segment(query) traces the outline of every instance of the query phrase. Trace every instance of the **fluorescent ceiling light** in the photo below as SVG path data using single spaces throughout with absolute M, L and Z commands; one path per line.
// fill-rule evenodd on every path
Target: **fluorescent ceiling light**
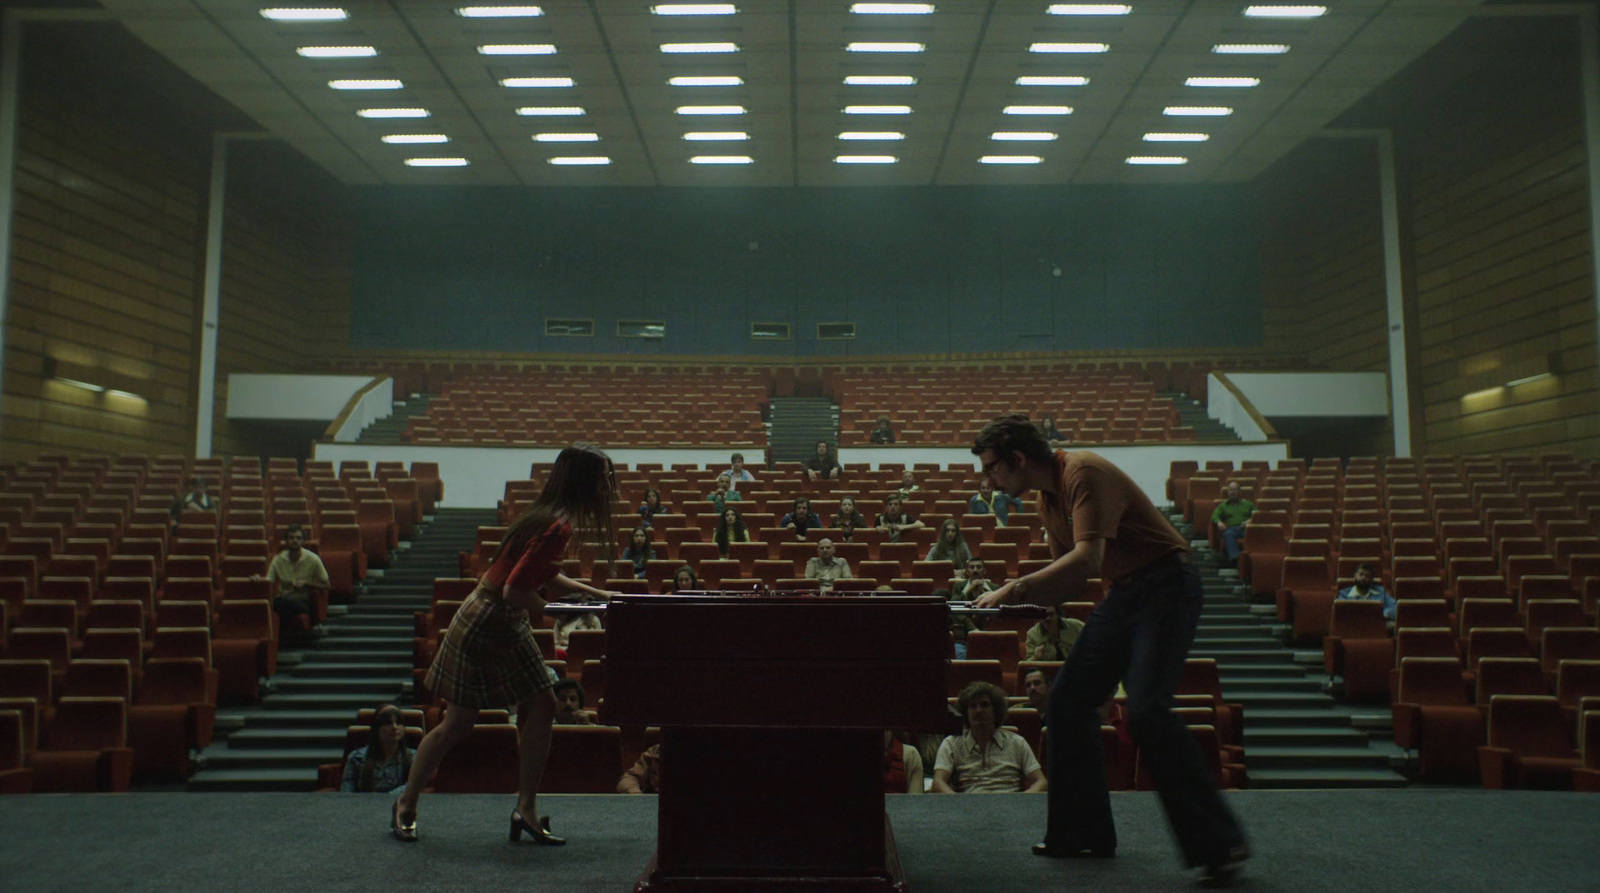
M 1192 87 L 1223 87 L 1227 88 L 1252 87 L 1259 85 L 1261 79 L 1253 77 L 1223 77 L 1206 76 L 1202 77 L 1188 77 L 1184 85 Z
M 680 87 L 716 87 L 739 86 L 744 84 L 742 77 L 736 76 L 677 76 L 669 79 L 669 85 Z
M 106 392 L 106 388 L 104 386 L 69 378 L 56 377 L 52 379 L 62 384 L 96 393 Z
M 979 163 L 986 164 L 1017 165 L 1038 164 L 1042 162 L 1042 157 L 1030 155 L 985 155 L 978 158 Z
M 1128 165 L 1179 165 L 1186 164 L 1189 159 L 1179 156 L 1131 156 L 1124 159 Z
M 890 155 L 839 155 L 833 160 L 837 163 L 842 164 L 892 164 L 897 162 L 897 157 Z
M 1189 132 L 1151 132 L 1143 134 L 1143 141 L 1158 142 L 1203 142 L 1209 140 L 1209 134 Z
M 925 44 L 914 42 L 858 42 L 847 43 L 845 49 L 850 52 L 893 53 L 916 53 L 925 51 Z
M 376 48 L 369 46 L 309 46 L 296 48 L 297 55 L 308 58 L 353 58 L 372 57 L 378 54 Z
M 123 390 L 117 389 L 105 389 L 105 395 L 131 399 L 143 402 L 147 402 L 147 398 L 141 395 Z
M 845 131 L 838 134 L 838 139 L 843 140 L 861 141 L 884 140 L 902 140 L 906 137 L 903 132 L 887 131 Z
M 689 159 L 690 164 L 713 165 L 744 165 L 753 163 L 753 157 L 746 155 L 696 155 Z
M 904 115 L 912 113 L 912 108 L 908 105 L 847 105 L 841 110 L 843 114 L 860 115 L 874 115 L 878 114 L 893 115 Z
M 382 136 L 382 142 L 389 144 L 440 144 L 450 142 L 449 136 L 442 134 L 391 134 Z
M 859 86 L 904 86 L 915 85 L 917 81 L 916 77 L 901 75 L 854 75 L 845 77 L 843 81 L 844 85 Z
M 261 16 L 270 20 L 290 22 L 325 21 L 335 21 L 347 19 L 348 15 L 347 11 L 341 8 L 264 8 L 259 11 Z
M 689 105 L 677 107 L 676 113 L 680 115 L 698 115 L 702 116 L 725 115 L 739 115 L 746 114 L 747 110 L 744 106 L 736 105 Z
M 494 45 L 481 45 L 477 47 L 477 53 L 484 55 L 549 55 L 554 54 L 558 51 L 553 44 L 496 44 Z
M 608 165 L 612 162 L 608 156 L 559 156 L 548 159 L 549 164 L 563 166 L 589 166 Z
M 935 10 L 935 5 L 930 3 L 870 2 L 858 2 L 851 5 L 850 12 L 856 14 L 932 14 Z
M 412 118 L 425 118 L 430 116 L 429 110 L 420 108 L 370 108 L 356 111 L 359 117 L 374 119 Z
M 1327 7 L 1318 5 L 1254 5 L 1244 8 L 1243 15 L 1250 17 L 1277 18 L 1313 18 L 1323 16 L 1327 11 Z
M 1011 105 L 1004 108 L 1001 113 L 1009 115 L 1067 115 L 1072 113 L 1072 107 L 1063 105 Z
M 538 6 L 470 6 L 457 8 L 456 13 L 462 17 L 473 18 L 530 17 L 543 16 L 543 9 Z
M 1059 136 L 1052 132 L 993 132 L 990 140 L 1001 141 L 1055 141 Z
M 744 141 L 750 139 L 749 133 L 741 131 L 702 131 L 685 133 L 682 138 L 687 141 Z
M 1237 54 L 1244 55 L 1267 54 L 1284 54 L 1290 51 L 1290 46 L 1286 44 L 1218 44 L 1213 46 L 1211 51 L 1216 54 Z
M 1035 53 L 1104 53 L 1109 51 L 1109 45 L 1104 43 L 1082 42 L 1035 42 L 1029 46 L 1029 51 Z
M 1506 383 L 1506 387 L 1514 387 L 1520 385 L 1549 379 L 1554 377 L 1553 373 L 1548 371 L 1509 381 Z
M 1046 10 L 1048 14 L 1057 15 L 1126 15 L 1131 13 L 1131 6 L 1124 4 L 1097 4 L 1075 3 L 1051 4 Z
M 1080 76 L 1020 76 L 1015 79 L 1014 83 L 1019 86 L 1087 86 L 1090 81 L 1088 77 Z
M 510 88 L 566 88 L 575 86 L 575 80 L 570 77 L 513 77 L 500 80 L 501 85 Z
M 593 142 L 601 140 L 597 133 L 541 133 L 533 135 L 532 140 L 539 142 L 550 142 L 554 143 L 569 142 Z
M 405 165 L 416 167 L 460 167 L 469 165 L 468 159 L 457 157 L 436 157 L 434 158 L 409 158 L 404 160 Z
M 713 4 L 659 4 L 651 7 L 651 12 L 658 15 L 730 15 L 738 13 L 735 5 L 730 3 L 715 3 Z
M 1233 109 L 1228 107 L 1211 107 L 1169 106 L 1162 111 L 1165 116 L 1186 116 L 1219 117 L 1228 116 L 1233 113 Z
M 516 115 L 523 116 L 555 117 L 576 116 L 582 116 L 586 114 L 584 107 L 570 106 L 545 106 L 543 107 L 523 107 L 516 109 Z
M 338 90 L 394 90 L 403 88 L 403 83 L 397 79 L 336 79 L 328 81 L 328 87 Z
M 669 54 L 717 53 L 732 53 L 740 51 L 738 45 L 731 42 L 692 42 L 688 43 L 665 43 L 660 45 L 660 51 Z

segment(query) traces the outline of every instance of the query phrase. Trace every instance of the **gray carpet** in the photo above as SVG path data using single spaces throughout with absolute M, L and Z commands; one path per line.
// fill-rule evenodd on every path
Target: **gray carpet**
M 627 891 L 652 852 L 655 824 L 654 797 L 546 796 L 540 805 L 571 843 L 561 850 L 506 843 L 510 796 L 440 795 L 423 799 L 420 844 L 405 846 L 386 837 L 389 797 L 348 795 L 151 793 L 119 795 L 38 795 L 0 798 L 0 891 L 382 890 L 411 892 L 510 887 L 540 891 Z M 1265 791 L 1230 794 L 1256 849 L 1241 890 L 1352 893 L 1375 890 L 1600 891 L 1600 796 L 1575 794 L 1416 789 L 1399 791 Z M 1086 886 L 1108 891 L 1193 890 L 1194 873 L 1182 871 L 1153 794 L 1119 794 L 1113 796 L 1120 836 L 1119 855 L 1110 862 L 1035 859 L 1026 852 L 1042 828 L 1044 799 L 1030 796 L 893 797 L 889 807 L 911 893 L 982 893 L 993 890 L 1037 891 Z

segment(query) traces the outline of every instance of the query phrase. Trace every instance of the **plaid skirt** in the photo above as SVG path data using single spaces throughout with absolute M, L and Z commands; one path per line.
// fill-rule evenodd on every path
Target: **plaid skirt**
M 554 686 L 538 645 L 535 641 L 526 611 L 497 600 L 482 598 L 475 593 L 460 608 L 442 639 L 424 682 L 430 691 L 449 703 L 472 708 L 502 708 L 520 703 Z

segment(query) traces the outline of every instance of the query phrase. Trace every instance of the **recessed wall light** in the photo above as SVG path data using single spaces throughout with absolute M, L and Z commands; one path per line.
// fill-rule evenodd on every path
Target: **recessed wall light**
M 1290 51 L 1290 46 L 1286 44 L 1218 44 L 1213 46 L 1211 52 L 1219 54 L 1256 55 L 1284 54 Z
M 341 8 L 264 8 L 258 11 L 262 17 L 270 20 L 288 22 L 335 21 L 348 19 L 348 12 Z
M 1275 18 L 1315 18 L 1326 14 L 1328 7 L 1317 5 L 1253 5 L 1246 7 L 1243 11 L 1243 15 L 1250 17 Z
M 719 87 L 740 86 L 744 84 L 743 78 L 738 76 L 676 76 L 669 79 L 669 85 L 679 87 Z
M 678 115 L 695 116 L 742 115 L 747 113 L 747 109 L 740 105 L 688 105 L 679 107 L 675 110 Z
M 559 117 L 582 116 L 586 114 L 584 107 L 570 106 L 541 106 L 537 107 L 519 107 L 515 113 L 520 116 L 549 117 Z
M 482 55 L 503 56 L 534 55 L 549 55 L 554 54 L 558 51 L 553 44 L 493 44 L 477 46 L 477 52 Z
M 1075 3 L 1051 4 L 1045 12 L 1052 15 L 1126 15 L 1131 13 L 1132 7 L 1125 4 L 1097 4 Z
M 838 133 L 838 139 L 849 141 L 889 141 L 904 140 L 905 134 L 901 132 L 889 131 L 846 131 Z
M 356 114 L 360 117 L 372 119 L 420 118 L 426 118 L 430 116 L 430 112 L 426 109 L 418 108 L 371 108 L 358 110 Z
M 1203 76 L 1186 78 L 1185 86 L 1198 87 L 1242 88 L 1260 85 L 1260 79 L 1253 77 L 1232 77 Z
M 1142 140 L 1153 142 L 1203 142 L 1209 140 L 1209 135 L 1204 133 L 1188 132 L 1148 132 L 1143 135 Z
M 302 57 L 311 58 L 355 58 L 372 57 L 378 54 L 376 48 L 369 46 L 307 46 L 297 48 L 296 53 Z
M 1060 105 L 1011 105 L 1003 108 L 1001 113 L 1009 115 L 1036 115 L 1040 116 L 1059 115 L 1070 115 L 1073 110 L 1070 106 Z
M 854 75 L 843 78 L 843 84 L 853 86 L 908 86 L 917 84 L 917 80 L 914 76 L 898 75 Z
M 468 6 L 455 9 L 457 15 L 469 18 L 499 18 L 536 17 L 544 15 L 540 6 Z
M 660 45 L 660 52 L 668 54 L 697 54 L 704 53 L 709 54 L 732 53 L 740 51 L 738 45 L 731 42 L 688 42 L 684 43 L 665 43 Z
M 753 163 L 753 157 L 746 155 L 696 155 L 689 159 L 690 164 L 711 165 L 747 165 Z
M 1187 164 L 1188 158 L 1180 156 L 1131 156 L 1124 159 L 1128 165 L 1178 165 Z
M 580 142 L 595 142 L 600 140 L 600 136 L 596 133 L 540 133 L 533 135 L 532 140 L 539 142 L 559 143 Z
M 651 12 L 657 15 L 731 15 L 737 13 L 737 8 L 734 4 L 712 3 L 710 4 L 659 4 L 651 7 Z
M 1109 44 L 1088 42 L 1035 42 L 1029 46 L 1029 51 L 1035 53 L 1066 54 L 1085 54 L 1104 53 L 1110 50 Z
M 912 107 L 908 105 L 847 105 L 841 110 L 843 114 L 858 115 L 906 115 L 912 113 Z
M 1027 155 L 985 155 L 979 157 L 978 162 L 984 164 L 1009 165 L 1024 165 L 1039 164 L 1043 160 L 1041 156 Z
M 397 79 L 335 79 L 327 82 L 330 88 L 338 90 L 395 90 L 403 88 L 403 83 Z
M 450 142 L 449 136 L 442 134 L 390 134 L 381 137 L 382 142 L 389 144 L 440 144 Z
M 891 155 L 840 155 L 835 157 L 834 162 L 841 164 L 891 164 L 896 163 L 898 159 Z
M 548 159 L 549 164 L 561 166 L 599 166 L 611 164 L 611 159 L 606 156 L 559 156 Z
M 432 157 L 430 158 L 409 158 L 404 160 L 404 165 L 416 167 L 461 167 L 469 165 L 467 158 L 457 157 Z
M 1184 116 L 1221 117 L 1233 114 L 1233 109 L 1228 107 L 1171 106 L 1163 109 L 1163 114 L 1167 116 Z
M 919 53 L 925 50 L 925 44 L 914 42 L 853 42 L 846 45 L 845 49 L 850 52 L 885 53 Z
M 1079 76 L 1020 76 L 1015 79 L 1014 83 L 1019 86 L 1087 86 L 1091 80 L 1087 77 Z
M 501 85 L 510 88 L 567 88 L 575 86 L 575 80 L 570 77 L 513 77 L 499 80 Z
M 745 141 L 750 139 L 749 133 L 741 131 L 701 131 L 685 133 L 682 138 L 686 141 Z

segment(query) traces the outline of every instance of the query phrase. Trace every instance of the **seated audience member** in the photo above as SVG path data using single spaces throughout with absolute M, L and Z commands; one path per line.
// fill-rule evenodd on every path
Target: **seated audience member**
M 938 538 L 927 554 L 926 561 L 947 561 L 952 563 L 953 567 L 952 577 L 964 578 L 967 564 L 972 557 L 971 552 L 957 520 L 951 517 L 941 524 Z
M 797 537 L 804 538 L 808 530 L 823 527 L 822 519 L 811 511 L 809 499 L 803 496 L 794 498 L 791 512 L 783 516 L 779 523 L 780 527 L 793 529 Z
M 902 474 L 900 487 L 896 491 L 903 499 L 908 498 L 914 493 L 922 489 L 916 482 L 914 472 L 910 469 L 904 469 Z
M 580 683 L 576 679 L 564 678 L 554 684 L 552 691 L 557 700 L 557 704 L 554 723 L 564 725 L 593 725 L 597 722 L 594 713 L 585 709 L 586 695 Z
M 916 747 L 906 746 L 890 731 L 884 731 L 885 747 L 882 778 L 884 794 L 923 794 L 926 790 L 924 769 L 920 753 Z
M 745 467 L 745 459 L 742 453 L 732 453 L 731 458 L 731 465 L 726 473 L 730 478 L 730 489 L 736 491 L 739 483 L 755 482 L 755 478 Z
M 1357 600 L 1380 601 L 1383 606 L 1383 616 L 1390 621 L 1395 619 L 1397 602 L 1394 596 L 1387 592 L 1383 585 L 1375 580 L 1375 569 L 1371 563 L 1362 563 L 1357 566 L 1353 584 L 1338 593 L 1337 598 L 1343 600 Z
M 1040 429 L 1042 433 L 1048 441 L 1056 442 L 1060 442 L 1068 440 L 1065 434 L 1058 429 L 1053 415 L 1044 415 L 1040 423 Z
M 851 577 L 851 571 L 845 559 L 835 557 L 835 543 L 827 537 L 818 540 L 818 555 L 808 559 L 804 573 L 805 579 L 819 580 L 819 591 L 824 594 L 831 592 L 834 582 L 839 579 Z
M 827 441 L 821 440 L 816 442 L 814 455 L 803 464 L 807 480 L 825 480 L 838 478 L 841 468 Z
M 716 490 L 708 495 L 708 501 L 714 505 L 719 513 L 725 509 L 727 502 L 742 501 L 742 496 L 737 491 L 732 489 L 731 476 L 726 472 L 719 475 L 716 482 Z
M 207 511 L 220 511 L 219 501 L 208 492 L 208 480 L 202 476 L 195 476 L 188 481 L 188 491 L 177 496 L 169 508 L 169 513 L 175 526 L 178 522 L 182 512 L 192 509 Z
M 555 615 L 554 635 L 557 659 L 564 659 L 571 633 L 576 630 L 597 630 L 603 628 L 597 612 L 586 612 L 573 614 L 564 613 Z M 559 601 L 569 603 L 576 601 L 589 602 L 590 598 L 586 596 L 580 598 L 564 597 Z
M 1027 741 L 1019 735 L 1001 728 L 1008 708 L 1008 697 L 998 686 L 982 681 L 970 683 L 960 694 L 956 705 L 968 729 L 961 735 L 948 737 L 940 745 L 936 761 L 932 789 L 933 793 L 967 793 L 1042 792 L 1048 788 L 1042 770 Z
M 725 508 L 721 514 L 718 525 L 713 537 L 722 558 L 729 557 L 731 544 L 750 542 L 750 536 L 739 512 L 732 508 Z
M 1049 690 L 1050 685 L 1042 669 L 1034 667 L 1025 674 L 1022 681 L 1027 706 L 1037 710 L 1041 722 L 1046 721 Z
M 661 745 L 658 743 L 651 746 L 643 752 L 633 766 L 626 771 L 619 781 L 616 789 L 618 794 L 659 794 L 661 786 Z
M 878 516 L 876 526 L 887 533 L 890 542 L 899 542 L 903 531 L 922 528 L 925 524 L 904 511 L 902 498 L 896 493 L 888 496 L 885 502 L 885 511 Z
M 654 515 L 670 513 L 670 509 L 663 505 L 659 490 L 652 487 L 645 490 L 645 502 L 638 508 L 642 527 L 650 528 L 653 524 Z
M 1064 616 L 1064 603 L 1058 604 L 1045 619 L 1033 625 L 1027 632 L 1024 650 L 1028 660 L 1041 661 L 1064 661 L 1085 626 L 1083 622 L 1075 618 Z
M 851 521 L 854 527 L 868 526 L 865 516 L 858 509 L 853 496 L 843 496 L 840 501 L 839 509 L 833 516 L 830 526 L 834 528 L 844 528 L 843 522 L 847 519 Z
M 858 525 L 855 519 L 847 517 L 839 520 L 834 526 L 839 531 L 838 538 L 840 542 L 852 542 L 854 534 Z
M 949 615 L 949 628 L 953 641 L 955 656 L 957 660 L 967 660 L 968 634 L 978 629 L 972 614 L 952 612 Z M 933 593 L 949 601 L 953 600 L 951 591 L 941 589 Z
M 1211 523 L 1219 532 L 1224 544 L 1225 556 L 1230 566 L 1236 566 L 1241 549 L 1241 542 L 1248 522 L 1255 509 L 1252 501 L 1242 498 L 1240 484 L 1236 481 L 1230 481 L 1226 487 L 1224 500 L 1216 505 L 1211 516 Z
M 392 793 L 403 789 L 411 766 L 413 755 L 405 740 L 406 734 L 400 709 L 392 704 L 382 704 L 372 718 L 366 747 L 353 750 L 347 758 L 340 788 L 342 793 Z
M 630 543 L 623 553 L 622 558 L 632 562 L 635 579 L 645 579 L 648 562 L 657 558 L 652 545 L 650 530 L 646 527 L 641 526 L 634 529 L 630 536 Z
M 880 416 L 877 420 L 875 428 L 870 432 L 870 443 L 875 444 L 895 444 L 895 435 L 890 424 L 890 419 L 886 416 Z
M 689 564 L 685 564 L 676 569 L 672 585 L 673 592 L 696 591 L 700 590 L 700 583 L 694 570 Z
M 293 524 L 286 529 L 285 538 L 286 548 L 274 557 L 268 568 L 266 579 L 275 585 L 274 609 L 280 618 L 280 630 L 297 629 L 299 616 L 312 616 L 314 611 L 314 592 L 329 590 L 330 583 L 326 568 L 316 554 L 303 548 L 306 533 L 301 525 Z M 319 624 L 312 627 L 312 633 L 320 637 L 324 632 Z M 251 579 L 261 579 L 260 575 L 253 575 Z
M 965 564 L 965 579 L 959 582 L 954 593 L 956 600 L 965 601 L 972 601 L 984 594 L 998 588 L 997 584 L 986 576 L 986 563 L 982 558 L 970 557 Z
M 979 483 L 979 491 L 969 499 L 968 514 L 978 515 L 983 514 L 994 514 L 999 526 L 1005 526 L 1011 511 L 1019 511 L 1023 509 L 1023 503 L 1021 499 L 994 489 L 992 480 L 985 476 Z

